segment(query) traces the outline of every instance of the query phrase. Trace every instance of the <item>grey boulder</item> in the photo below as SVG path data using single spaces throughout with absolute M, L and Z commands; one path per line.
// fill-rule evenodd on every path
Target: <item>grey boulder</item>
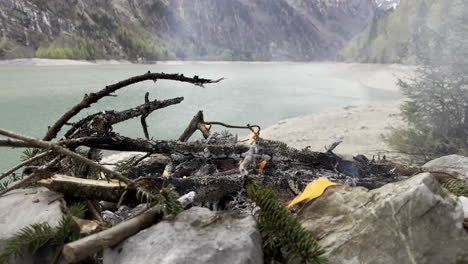
M 206 208 L 194 207 L 179 214 L 172 221 L 164 221 L 140 232 L 111 249 L 105 249 L 103 259 L 103 264 L 152 263 L 164 264 L 201 263 L 212 264 L 225 263 L 234 264 L 263 263 L 261 236 L 257 228 L 255 219 L 249 215 L 243 215 L 233 212 L 213 212 Z
M 468 157 L 457 155 L 447 155 L 449 156 L 444 156 L 433 160 L 428 162 L 422 166 L 423 169 L 441 172 L 444 172 L 458 176 L 458 175 L 463 176 L 468 179 Z
M 57 226 L 63 215 L 62 209 L 64 204 L 61 194 L 54 192 L 42 187 L 38 188 L 13 190 L 5 194 L 0 197 L 0 250 L 3 249 L 6 241 L 23 228 L 32 224 L 48 222 L 53 227 Z M 44 256 L 35 255 L 34 259 L 30 254 L 26 254 L 22 259 L 16 259 L 9 263 L 18 263 L 22 264 L 31 263 L 45 263 L 43 257 L 48 258 Z M 42 253 L 48 254 L 46 251 Z
M 311 202 L 301 211 L 299 217 L 301 224 L 316 237 L 320 238 L 319 243 L 326 251 L 331 263 L 355 264 L 366 263 L 407 263 L 416 264 L 434 263 L 455 264 L 468 263 L 468 235 L 463 226 L 464 213 L 460 200 L 445 191 L 439 184 L 435 177 L 429 173 L 423 173 L 404 181 L 388 184 L 380 188 L 370 191 L 362 187 L 336 186 L 328 188 L 322 196 Z

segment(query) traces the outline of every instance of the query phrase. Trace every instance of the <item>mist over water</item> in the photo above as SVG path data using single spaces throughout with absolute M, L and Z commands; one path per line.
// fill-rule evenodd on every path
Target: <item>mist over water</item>
M 352 82 L 324 76 L 331 64 L 320 63 L 171 63 L 152 65 L 111 65 L 89 66 L 18 66 L 0 67 L 0 127 L 23 134 L 40 138 L 44 136 L 48 126 L 52 124 L 66 111 L 81 100 L 84 94 L 98 91 L 106 85 L 137 75 L 145 73 L 149 70 L 153 72 L 182 73 L 187 76 L 197 75 L 201 78 L 227 78 L 220 83 L 207 85 L 203 88 L 188 84 L 170 81 L 144 82 L 117 91 L 118 97 L 108 97 L 82 112 L 78 118 L 103 110 L 123 110 L 142 104 L 146 91 L 150 92 L 150 100 L 158 99 L 162 100 L 184 95 L 185 99 L 181 104 L 155 111 L 147 119 L 150 135 L 156 139 L 173 139 L 178 137 L 198 110 L 204 111 L 206 121 L 220 121 L 236 125 L 257 124 L 264 128 L 273 124 L 279 120 L 352 104 L 361 104 L 378 101 L 393 100 L 400 96 L 395 92 L 375 89 Z M 134 137 L 144 137 L 139 119 L 133 119 L 115 127 L 116 131 L 124 135 Z M 4 171 L 17 163 L 21 150 L 0 148 L 0 171 Z M 245 135 L 245 131 L 233 130 L 232 132 Z M 215 128 L 220 131 L 225 128 Z

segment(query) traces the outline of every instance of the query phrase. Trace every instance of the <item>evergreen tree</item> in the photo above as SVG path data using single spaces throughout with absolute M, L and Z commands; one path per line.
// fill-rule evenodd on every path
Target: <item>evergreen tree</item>
M 400 80 L 399 85 L 406 100 L 402 105 L 401 110 L 402 117 L 407 123 L 407 127 L 393 130 L 388 142 L 401 152 L 415 157 L 417 162 L 423 162 L 443 155 L 452 154 L 468 155 L 468 28 L 467 10 L 468 4 L 461 0 L 456 0 L 450 7 L 449 14 L 453 14 L 441 28 L 435 32 L 428 29 L 421 30 L 421 38 L 417 40 L 416 49 L 413 54 L 417 57 L 419 64 L 415 77 L 407 81 Z

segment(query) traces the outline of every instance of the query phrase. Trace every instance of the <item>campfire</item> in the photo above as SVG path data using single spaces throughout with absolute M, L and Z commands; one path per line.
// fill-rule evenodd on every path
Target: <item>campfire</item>
M 77 261 L 93 254 L 104 246 L 111 246 L 167 215 L 179 211 L 173 190 L 182 195 L 178 202 L 186 207 L 197 205 L 216 210 L 234 210 L 251 213 L 256 206 L 247 196 L 246 183 L 252 179 L 272 189 L 278 199 L 291 209 L 321 195 L 329 185 L 344 184 L 366 187 L 372 189 L 400 179 L 402 175 L 413 175 L 416 171 L 412 168 L 397 165 L 389 161 L 370 159 L 360 155 L 351 160 L 345 160 L 333 152 L 340 142 L 333 143 L 325 152 L 313 152 L 307 148 L 300 150 L 289 148 L 285 143 L 262 139 L 260 125 L 234 125 L 216 121 L 205 121 L 203 111 L 198 111 L 177 140 L 151 140 L 146 118 L 154 111 L 181 103 L 185 99 L 181 97 L 164 100 L 149 100 L 149 92 L 145 95 L 144 104 L 123 111 L 111 110 L 95 113 L 76 121 L 71 121 L 78 113 L 105 97 L 114 95 L 117 90 L 146 80 L 156 81 L 162 79 L 186 82 L 201 86 L 222 81 L 205 79 L 195 76 L 190 78 L 180 74 L 148 73 L 107 86 L 98 92 L 85 95 L 81 102 L 70 109 L 51 126 L 42 140 L 31 138 L 0 129 L 0 134 L 9 138 L 0 140 L 0 146 L 32 148 L 26 160 L 2 175 L 2 180 L 17 170 L 26 166 L 22 177 L 2 191 L 2 195 L 14 189 L 35 185 L 43 186 L 65 195 L 65 199 L 86 201 L 94 219 L 75 221 L 83 228 L 87 227 L 87 232 L 95 234 L 65 245 L 63 252 L 68 261 Z M 139 118 L 146 139 L 131 138 L 120 135 L 113 130 L 113 126 L 133 118 Z M 143 153 L 113 164 L 113 170 L 103 165 L 101 150 Z M 232 133 L 238 129 L 250 131 L 251 135 L 245 142 Z M 233 132 L 225 133 L 211 132 L 213 126 L 221 126 Z M 53 141 L 64 127 L 68 127 L 63 138 Z M 159 201 L 158 210 L 140 204 L 154 205 L 153 201 Z M 195 133 L 201 133 L 202 139 L 190 140 Z M 123 224 L 109 228 L 119 222 Z M 123 213 L 122 205 L 128 213 Z

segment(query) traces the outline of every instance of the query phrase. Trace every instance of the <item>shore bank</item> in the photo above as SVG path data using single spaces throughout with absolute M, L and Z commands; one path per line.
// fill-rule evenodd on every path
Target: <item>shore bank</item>
M 0 60 L 0 66 L 73 66 L 78 65 L 76 66 L 83 65 L 114 65 L 127 64 L 131 64 L 131 62 L 124 60 L 98 60 L 92 61 L 80 60 L 58 59 L 52 59 L 30 58 L 22 58 L 20 59 L 4 60 Z
M 404 125 L 399 115 L 399 109 L 402 99 L 390 102 L 379 102 L 363 105 L 352 105 L 322 112 L 279 121 L 274 125 L 262 130 L 262 138 L 282 141 L 293 147 L 300 149 L 307 147 L 314 151 L 324 151 L 325 147 L 337 141 L 343 141 L 333 152 L 347 157 L 351 157 L 358 154 L 363 154 L 371 158 L 378 155 L 396 158 L 400 156 L 395 154 L 385 140 L 392 127 L 398 127 Z M 345 63 L 329 64 L 329 69 L 326 74 L 331 77 L 357 82 L 372 88 L 398 91 L 397 82 L 399 78 L 404 79 L 410 77 L 414 70 L 414 66 L 394 65 Z

